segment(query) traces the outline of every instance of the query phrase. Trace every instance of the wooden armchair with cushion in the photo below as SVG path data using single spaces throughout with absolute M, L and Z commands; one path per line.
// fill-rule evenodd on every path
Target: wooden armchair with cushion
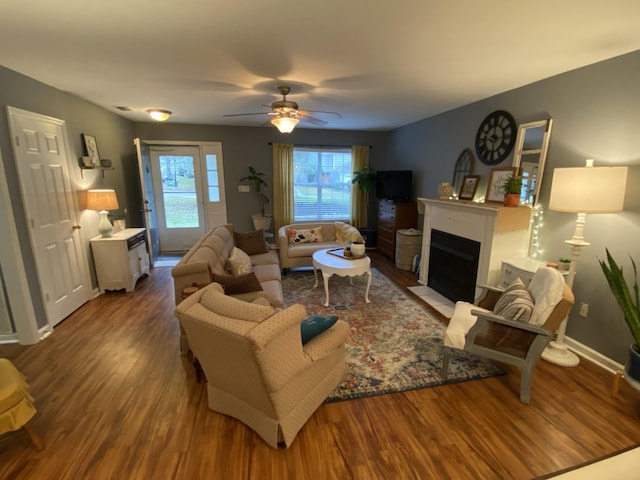
M 307 420 L 343 379 L 345 370 L 344 346 L 350 330 L 348 324 L 334 317 L 326 330 L 318 329 L 317 322 L 308 322 L 316 329 L 314 338 L 309 339 L 304 330 L 306 343 L 303 345 L 301 324 L 308 318 L 303 305 L 294 305 L 278 312 L 266 302 L 260 303 L 261 298 L 250 303 L 225 295 L 219 284 L 213 283 L 182 301 L 176 308 L 176 314 L 185 330 L 192 350 L 200 362 L 208 383 L 208 404 L 212 410 L 234 417 L 249 426 L 274 448 L 283 443 L 288 447 Z
M 449 365 L 449 348 L 459 349 L 513 365 L 521 368 L 520 399 L 523 403 L 530 403 L 531 377 L 537 360 L 547 345 L 551 341 L 574 302 L 574 295 L 565 283 L 562 275 L 556 268 L 542 267 L 537 270 L 527 288 L 519 278 L 505 290 L 487 287 L 485 296 L 475 305 L 465 302 L 457 302 L 444 339 L 442 376 L 446 378 Z

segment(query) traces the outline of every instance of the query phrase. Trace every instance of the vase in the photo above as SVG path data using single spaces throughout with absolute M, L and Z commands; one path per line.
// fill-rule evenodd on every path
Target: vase
M 360 257 L 364 255 L 365 251 L 365 244 L 361 242 L 352 242 L 350 248 L 350 250 L 351 254 L 355 257 Z
M 635 343 L 630 345 L 627 364 L 625 366 L 625 374 L 624 376 L 627 383 L 635 389 L 640 391 L 640 347 Z
M 518 206 L 520 194 L 516 193 L 511 193 L 513 194 L 505 194 L 504 199 L 503 205 L 507 207 L 514 207 Z
M 441 199 L 448 199 L 452 197 L 453 193 L 453 187 L 450 183 L 446 182 L 445 182 L 438 184 L 438 194 Z

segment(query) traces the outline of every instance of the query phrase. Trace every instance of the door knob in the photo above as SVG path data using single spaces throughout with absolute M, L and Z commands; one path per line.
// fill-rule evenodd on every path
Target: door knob
M 82 228 L 81 225 L 76 224 L 75 226 L 74 224 L 72 228 L 75 230 L 78 230 Z

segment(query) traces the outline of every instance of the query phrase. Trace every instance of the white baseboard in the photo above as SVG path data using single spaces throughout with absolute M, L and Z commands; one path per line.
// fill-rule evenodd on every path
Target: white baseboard
M 621 364 L 611 359 L 583 344 L 569 337 L 565 337 L 564 340 L 568 348 L 580 356 L 586 359 L 612 373 L 615 373 L 624 370 L 624 366 Z

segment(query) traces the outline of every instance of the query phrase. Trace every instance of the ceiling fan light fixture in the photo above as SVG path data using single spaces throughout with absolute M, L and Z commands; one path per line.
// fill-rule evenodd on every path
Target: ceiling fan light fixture
M 153 119 L 157 121 L 166 121 L 170 116 L 172 112 L 167 110 L 157 109 L 150 109 L 146 111 L 150 116 Z
M 270 122 L 272 124 L 278 129 L 280 133 L 284 133 L 286 134 L 291 133 L 299 122 L 297 118 L 293 117 L 285 116 L 280 115 L 271 119 Z

